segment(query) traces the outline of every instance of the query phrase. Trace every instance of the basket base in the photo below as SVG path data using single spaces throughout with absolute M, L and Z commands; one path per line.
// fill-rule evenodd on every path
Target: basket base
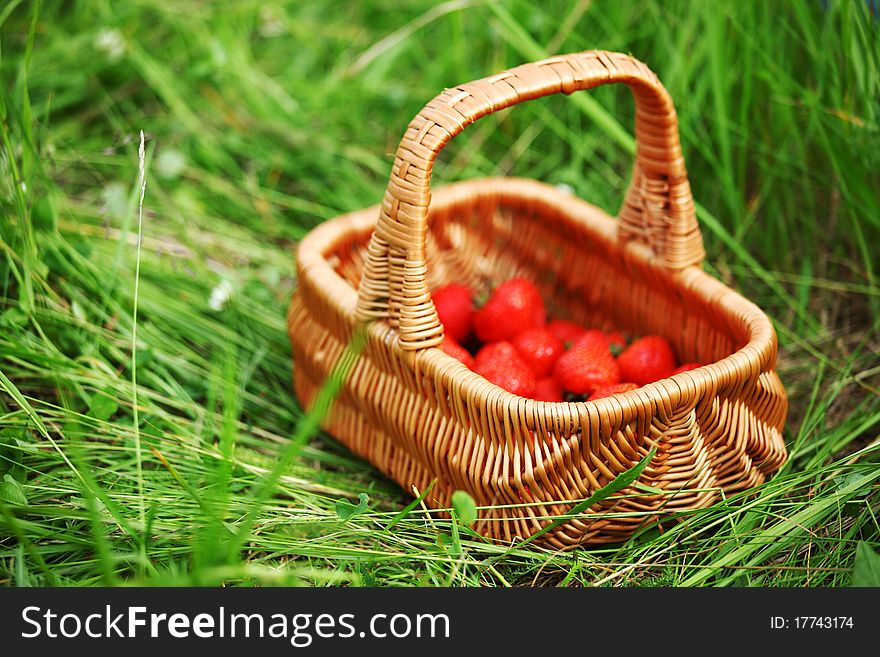
M 425 501 L 429 506 L 439 510 L 442 516 L 448 517 L 447 509 L 451 508 L 451 496 L 455 488 L 430 473 L 418 462 L 406 454 L 396 450 L 393 458 L 387 449 L 381 449 L 392 444 L 390 437 L 381 430 L 370 425 L 361 411 L 340 400 L 336 399 L 322 427 L 360 458 L 364 458 L 404 488 L 409 495 L 417 496 L 431 486 L 431 491 Z M 523 524 L 537 519 L 532 509 L 481 509 L 474 530 L 488 538 L 506 543 L 512 543 L 526 538 L 554 519 L 548 515 L 529 531 Z M 543 542 L 560 549 L 570 549 L 580 546 L 599 545 L 625 541 L 632 535 L 632 529 L 616 532 L 608 530 L 609 521 L 600 519 L 590 524 L 588 531 L 570 527 L 567 542 L 548 534 Z M 320 387 L 300 369 L 294 371 L 294 390 L 303 407 L 309 408 Z M 653 515 L 645 521 L 655 521 Z

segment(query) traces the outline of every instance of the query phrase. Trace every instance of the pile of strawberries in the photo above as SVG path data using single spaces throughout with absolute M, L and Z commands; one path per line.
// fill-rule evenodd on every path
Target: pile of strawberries
M 475 308 L 473 291 L 462 284 L 453 283 L 434 290 L 432 297 L 445 331 L 443 350 L 489 381 L 517 395 L 550 402 L 592 400 L 627 391 L 675 374 L 700 367 L 701 363 L 687 363 L 679 366 L 669 342 L 659 335 L 642 336 L 629 343 L 621 333 L 587 329 L 575 323 L 561 319 L 547 320 L 545 305 L 538 289 L 532 282 L 522 278 L 513 278 L 496 287 L 481 308 Z

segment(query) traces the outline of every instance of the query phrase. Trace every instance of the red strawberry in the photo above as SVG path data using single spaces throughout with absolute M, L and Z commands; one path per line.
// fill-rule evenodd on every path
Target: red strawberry
M 678 374 L 684 372 L 693 370 L 703 366 L 703 364 L 696 362 L 690 362 L 682 365 L 675 369 L 671 374 L 672 375 Z
M 605 386 L 597 387 L 588 398 L 588 401 L 591 401 L 616 394 L 626 392 L 639 388 L 638 384 L 626 382 Z
M 585 333 L 585 329 L 581 326 L 573 322 L 566 320 L 557 320 L 550 321 L 547 325 L 547 329 L 568 348 L 582 335 Z
M 441 344 L 441 349 L 447 354 L 460 361 L 471 370 L 473 370 L 475 365 L 474 357 L 451 337 L 447 334 Z
M 564 351 L 564 345 L 545 328 L 527 329 L 515 337 L 512 342 L 520 356 L 531 368 L 537 378 L 542 378 L 548 376 L 552 370 L 554 364 Z
M 626 346 L 626 339 L 620 331 L 604 332 L 594 328 L 583 332 L 579 338 L 575 341 L 575 345 L 603 345 L 615 356 L 621 352 Z
M 640 385 L 644 385 L 670 376 L 676 366 L 676 359 L 671 347 L 666 339 L 657 335 L 649 335 L 636 340 L 619 355 L 618 362 L 622 378 Z
M 492 361 L 501 359 L 518 358 L 518 354 L 512 344 L 506 340 L 498 342 L 487 344 L 478 350 L 475 357 L 475 365 L 478 367 L 484 364 Z
M 620 373 L 617 363 L 605 343 L 579 342 L 562 356 L 555 365 L 553 375 L 558 384 L 566 391 L 577 394 L 588 394 L 598 387 L 614 384 L 620 381 Z
M 608 350 L 610 354 L 610 346 L 609 337 L 604 333 L 597 329 L 590 329 L 583 332 L 579 338 L 574 342 L 573 347 L 586 346 L 592 348 Z
M 474 328 L 478 337 L 484 342 L 493 342 L 510 339 L 527 329 L 544 326 L 546 319 L 544 303 L 539 291 L 532 282 L 521 278 L 513 278 L 495 288 L 486 303 L 474 316 Z
M 444 326 L 445 333 L 458 342 L 465 341 L 471 332 L 474 312 L 472 304 L 472 291 L 464 285 L 453 283 L 436 289 L 432 294 L 432 298 L 441 322 Z
M 526 363 L 520 357 L 511 343 L 505 341 L 501 341 L 484 346 L 476 355 L 474 372 L 481 375 L 489 381 L 514 394 L 525 397 L 531 397 L 535 390 L 536 382 L 534 374 Z
M 537 381 L 533 398 L 538 401 L 559 402 L 564 401 L 563 390 L 552 376 Z

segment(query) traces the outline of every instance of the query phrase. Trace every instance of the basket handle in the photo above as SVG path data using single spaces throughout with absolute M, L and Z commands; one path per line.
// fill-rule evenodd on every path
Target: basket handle
M 694 211 L 694 205 L 679 141 L 677 117 L 670 96 L 654 74 L 641 62 L 624 54 L 601 51 L 587 51 L 525 64 L 486 78 L 442 91 L 412 120 L 399 145 L 377 223 L 369 245 L 357 299 L 356 319 L 361 322 L 386 318 L 397 330 L 401 349 L 415 350 L 436 346 L 443 340 L 443 330 L 427 288 L 426 241 L 431 172 L 437 155 L 450 140 L 479 118 L 525 101 L 557 93 L 569 93 L 609 83 L 625 82 L 630 88 L 636 104 L 636 154 L 632 179 L 619 214 L 618 234 L 621 241 L 636 240 L 650 247 L 668 268 L 676 270 L 701 263 L 705 251 Z

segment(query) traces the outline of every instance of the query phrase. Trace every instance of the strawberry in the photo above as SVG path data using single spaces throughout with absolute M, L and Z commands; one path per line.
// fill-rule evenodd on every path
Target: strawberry
M 498 342 L 487 344 L 478 350 L 475 357 L 475 364 L 477 367 L 495 360 L 519 357 L 515 349 L 511 343 L 507 341 Z
M 542 378 L 548 376 L 552 370 L 554 364 L 564 351 L 564 345 L 545 328 L 536 328 L 524 331 L 515 337 L 512 342 L 520 356 L 531 368 L 537 378 Z
M 624 382 L 605 386 L 597 387 L 588 398 L 588 401 L 591 401 L 616 394 L 626 392 L 637 389 L 639 386 L 634 383 Z
M 564 401 L 563 390 L 553 377 L 546 377 L 537 381 L 533 398 L 539 401 L 556 402 L 560 402 Z
M 556 362 L 553 374 L 555 380 L 566 391 L 577 394 L 588 394 L 598 387 L 617 383 L 620 379 L 620 372 L 618 366 L 607 345 L 602 339 L 593 342 L 580 340 Z
M 657 335 L 648 335 L 636 340 L 619 355 L 618 362 L 622 378 L 640 385 L 644 385 L 670 376 L 676 366 L 676 359 L 671 347 L 666 339 Z
M 475 364 L 474 358 L 471 354 L 447 334 L 441 344 L 441 349 L 448 355 L 462 362 L 467 367 L 473 371 Z
M 608 336 L 598 329 L 590 329 L 583 332 L 577 339 L 572 346 L 575 347 L 586 346 L 592 348 L 609 350 L 610 354 L 610 344 Z
M 682 365 L 675 369 L 671 374 L 672 375 L 678 374 L 684 372 L 693 370 L 703 366 L 703 363 L 694 362 L 690 362 Z
M 605 332 L 595 329 L 590 329 L 583 332 L 573 345 L 582 345 L 587 344 L 596 346 L 601 345 L 608 349 L 612 355 L 618 355 L 626 346 L 626 340 L 623 334 L 619 331 Z
M 536 382 L 534 374 L 526 363 L 521 358 L 512 344 L 506 340 L 485 345 L 476 355 L 474 372 L 481 375 L 489 381 L 514 394 L 525 397 L 531 397 L 535 390 Z
M 456 283 L 452 283 L 435 290 L 432 294 L 432 299 L 446 334 L 452 337 L 455 341 L 460 342 L 465 341 L 471 332 L 474 312 L 472 302 L 472 291 L 466 286 Z
M 527 329 L 544 326 L 546 319 L 544 303 L 539 291 L 533 283 L 523 278 L 513 278 L 503 283 L 494 289 L 486 303 L 474 316 L 474 328 L 477 335 L 483 342 L 493 342 L 510 339 Z
M 586 330 L 581 326 L 573 322 L 566 320 L 557 320 L 550 321 L 547 325 L 548 331 L 564 344 L 566 348 L 570 348 L 573 344 Z

